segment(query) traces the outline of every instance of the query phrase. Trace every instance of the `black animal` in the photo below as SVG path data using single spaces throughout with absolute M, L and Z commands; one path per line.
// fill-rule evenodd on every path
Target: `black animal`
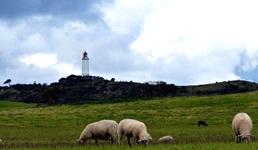
M 201 125 L 204 126 L 208 126 L 206 122 L 202 120 L 200 120 L 199 122 L 198 120 L 198 124 L 199 128 Z

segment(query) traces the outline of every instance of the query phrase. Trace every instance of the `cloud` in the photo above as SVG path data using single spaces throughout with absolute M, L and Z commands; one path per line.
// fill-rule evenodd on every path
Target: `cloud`
M 249 0 L 224 1 L 220 0 L 212 1 L 199 0 L 195 1 L 187 0 L 178 1 L 170 0 L 141 0 L 87 1 L 80 0 L 73 2 L 62 0 L 52 1 L 48 0 L 16 1 L 12 0 L 8 1 L 3 0 L 0 6 L 0 68 L 0 78 L 11 78 L 14 83 L 30 83 L 34 81 L 51 83 L 71 74 L 81 75 L 81 60 L 84 49 L 88 52 L 90 60 L 90 75 L 102 76 L 108 79 L 115 78 L 116 80 L 141 82 L 150 81 L 163 81 L 180 85 L 209 83 L 219 81 L 242 79 L 258 81 L 258 77 L 256 77 L 258 61 L 258 33 L 256 17 L 258 11 L 255 6 L 257 2 Z
M 128 32 L 133 32 L 133 30 L 139 30 L 141 27 L 145 16 L 148 11 L 149 10 L 145 8 L 150 5 L 151 1 L 147 1 L 145 0 L 141 1 L 133 0 L 128 1 L 124 0 L 116 0 L 114 4 L 115 5 L 111 5 L 108 7 L 101 7 L 102 11 L 103 11 L 105 23 L 107 24 L 110 29 L 116 33 L 123 34 L 131 34 Z
M 28 66 L 30 65 L 34 65 L 39 68 L 47 68 L 52 66 L 57 63 L 57 59 L 55 54 L 50 54 L 38 53 L 40 54 L 25 55 L 19 60 L 24 63 Z
M 251 70 L 256 68 L 257 61 L 258 57 L 253 53 L 257 53 L 258 48 L 257 41 L 257 28 L 258 22 L 254 19 L 257 11 L 252 3 L 239 1 L 224 2 L 218 1 L 174 1 L 174 3 L 166 3 L 159 9 L 153 9 L 145 17 L 143 30 L 137 39 L 131 44 L 131 48 L 135 54 L 147 57 L 153 63 L 159 64 L 162 60 L 166 60 L 166 63 L 162 63 L 163 68 L 167 68 L 163 72 L 168 80 L 174 80 L 180 84 L 186 83 L 180 76 L 184 76 L 188 83 L 197 84 L 218 81 L 240 79 L 241 77 L 234 72 L 234 68 L 240 65 L 243 71 Z M 244 60 L 240 60 L 243 53 L 246 53 Z
M 25 18 L 29 18 L 32 16 L 52 16 L 59 21 L 72 20 L 83 20 L 84 22 L 91 23 L 95 23 L 101 20 L 101 12 L 97 9 L 99 6 L 105 4 L 100 0 L 76 0 L 76 2 L 72 1 L 64 0 L 30 0 L 32 1 L 22 0 L 17 1 L 15 0 L 1 0 L 0 11 L 0 19 L 11 20 L 15 20 Z M 112 4 L 112 0 L 108 0 L 104 2 Z
M 70 63 L 66 63 L 58 61 L 56 54 L 50 54 L 38 53 L 36 54 L 29 55 L 25 54 L 21 59 L 20 57 L 20 61 L 30 68 L 31 67 L 38 70 L 52 70 L 52 72 L 56 72 L 59 76 L 65 76 L 71 75 L 66 73 L 80 74 L 80 73 L 81 70 L 79 70 L 74 65 Z

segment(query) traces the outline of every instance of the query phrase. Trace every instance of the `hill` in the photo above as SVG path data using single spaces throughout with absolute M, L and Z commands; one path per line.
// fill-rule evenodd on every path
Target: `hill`
M 146 149 L 146 147 L 136 146 L 129 147 L 124 137 L 122 145 L 111 145 L 104 141 L 100 141 L 97 147 L 92 140 L 92 144 L 76 145 L 75 141 L 88 123 L 104 119 L 111 119 L 119 122 L 125 118 L 133 118 L 144 122 L 148 128 L 148 132 L 152 135 L 153 139 L 147 147 L 150 149 L 199 149 L 236 149 L 240 150 L 249 149 L 257 149 L 258 145 L 257 140 L 258 130 L 257 126 L 258 118 L 258 100 L 257 102 L 258 91 L 236 94 L 215 95 L 203 96 L 179 96 L 157 97 L 147 101 L 143 99 L 138 101 L 107 104 L 94 104 L 72 105 L 38 107 L 34 104 L 30 104 L 4 101 L 0 101 L 0 113 L 1 117 L 0 122 L 0 127 L 1 138 L 5 144 L 4 149 L 74 149 L 105 149 L 109 150 L 128 149 Z M 237 112 L 245 112 L 249 114 L 253 121 L 254 125 L 252 132 L 252 143 L 235 144 L 235 136 L 231 126 L 232 119 Z M 159 144 L 158 139 L 165 135 L 172 135 L 175 140 L 173 144 Z M 198 120 L 204 120 L 209 125 L 206 127 L 199 127 L 197 124 Z
M 1 91 L 0 95 L 0 99 L 3 100 L 30 103 L 46 104 L 51 105 L 74 103 L 111 103 L 121 101 L 131 101 L 135 99 L 149 99 L 155 97 L 165 96 L 186 95 L 209 95 L 220 94 L 239 93 L 253 91 L 258 90 L 258 84 L 251 82 L 238 80 L 234 81 L 223 82 L 211 84 L 191 86 L 177 86 L 173 84 L 168 84 L 163 81 L 154 81 L 143 83 L 130 82 L 122 81 L 115 81 L 115 79 L 108 80 L 103 78 L 104 77 L 92 76 L 83 77 L 81 76 L 71 75 L 65 78 L 61 78 L 58 82 L 53 83 L 49 85 L 43 84 L 20 84 L 12 85 L 9 87 L 0 87 Z
M 241 80 L 236 80 L 234 81 L 230 81 L 218 82 L 211 84 L 198 85 L 190 86 L 178 86 L 177 93 L 177 94 L 182 95 L 218 95 L 223 94 L 240 93 L 254 91 L 258 90 L 258 84 L 254 82 L 245 81 Z

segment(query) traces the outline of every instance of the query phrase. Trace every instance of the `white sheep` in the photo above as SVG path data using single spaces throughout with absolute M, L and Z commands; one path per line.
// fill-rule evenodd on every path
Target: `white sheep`
M 241 141 L 246 142 L 250 142 L 251 131 L 253 126 L 252 120 L 251 119 L 248 114 L 244 113 L 239 113 L 237 114 L 236 114 L 232 122 L 232 127 L 234 131 L 236 138 L 236 143 L 240 143 Z
M 150 135 L 147 131 L 147 129 L 146 125 L 142 122 L 132 119 L 124 119 L 119 123 L 118 128 L 118 141 L 120 145 L 124 134 L 127 138 L 127 143 L 128 141 L 129 146 L 131 146 L 131 142 L 130 141 L 131 137 L 133 137 L 137 146 L 140 143 L 144 144 L 146 146 L 151 139 L 152 141 L 152 137 Z
M 169 143 L 173 142 L 173 138 L 174 137 L 170 136 L 166 135 L 168 136 L 164 136 L 159 139 L 158 142 L 163 143 Z
M 94 139 L 96 144 L 98 144 L 98 139 L 105 140 L 105 141 L 110 139 L 113 144 L 116 140 L 116 139 L 118 124 L 116 121 L 112 120 L 102 120 L 100 121 L 91 123 L 87 125 L 81 134 L 77 142 L 81 144 L 86 142 L 88 140 Z

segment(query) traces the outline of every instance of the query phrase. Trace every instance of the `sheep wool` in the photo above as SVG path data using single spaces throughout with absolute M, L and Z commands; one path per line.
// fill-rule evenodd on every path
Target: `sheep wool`
M 117 133 L 118 124 L 116 121 L 112 120 L 101 120 L 101 121 L 90 123 L 92 124 L 88 124 L 82 132 L 77 142 L 81 144 L 86 142 L 88 140 L 94 139 L 96 144 L 98 144 L 98 139 L 103 140 L 111 140 L 112 144 L 113 143 L 116 141 L 116 137 Z
M 235 134 L 236 143 L 246 142 L 250 142 L 251 131 L 253 127 L 252 119 L 251 119 L 247 113 L 238 113 L 238 115 L 237 113 L 233 119 L 232 123 L 232 127 Z
M 124 134 L 127 138 L 127 141 L 130 147 L 131 145 L 130 139 L 133 137 L 135 141 L 136 145 L 138 145 L 140 143 L 144 144 L 146 146 L 151 139 L 152 141 L 152 138 L 148 132 L 147 133 L 147 128 L 145 124 L 144 123 L 134 119 L 124 119 L 119 123 L 118 128 L 118 141 L 120 145 Z
M 168 135 L 166 136 L 164 136 L 159 139 L 158 142 L 163 143 L 172 143 L 173 141 L 173 137 Z

